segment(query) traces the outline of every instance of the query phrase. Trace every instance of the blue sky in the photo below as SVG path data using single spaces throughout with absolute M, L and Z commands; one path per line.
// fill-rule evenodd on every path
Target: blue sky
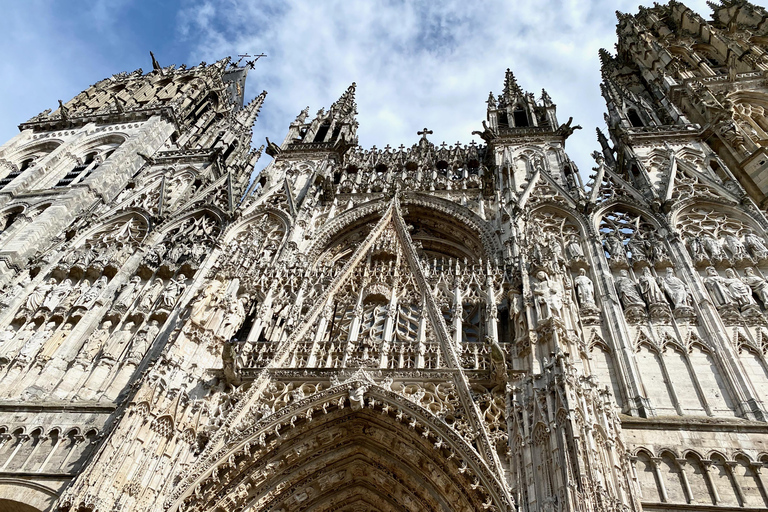
M 539 95 L 544 87 L 558 106 L 559 121 L 566 122 L 569 116 L 585 128 L 568 139 L 567 150 L 585 176 L 593 164 L 589 154 L 597 148 L 594 128 L 601 125 L 605 107 L 599 92 L 599 47 L 614 50 L 616 11 L 637 12 L 637 0 L 542 0 L 416 1 L 372 0 L 360 3 L 347 0 L 177 0 L 158 2 L 134 0 L 53 1 L 27 0 L 23 2 L 5 2 L 0 25 L 0 74 L 0 142 L 17 134 L 17 125 L 47 108 L 55 108 L 58 99 L 67 100 L 91 84 L 116 72 L 152 68 L 148 52 L 152 49 L 161 64 L 211 62 L 228 55 L 267 53 L 248 77 L 246 93 L 248 100 L 265 88 L 269 93 L 255 130 L 256 146 L 267 136 L 281 142 L 291 120 L 308 104 L 312 113 L 334 101 L 353 80 L 357 82 L 359 137 L 362 147 L 411 144 L 417 140 L 416 131 L 426 126 L 435 131 L 430 140 L 468 143 L 484 118 L 488 91 L 501 92 L 505 68 L 512 68 L 523 88 Z M 687 0 L 687 5 L 708 19 L 710 11 L 703 0 Z

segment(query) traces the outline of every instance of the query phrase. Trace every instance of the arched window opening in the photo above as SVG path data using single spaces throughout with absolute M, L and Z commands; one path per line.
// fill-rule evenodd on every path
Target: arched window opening
M 330 128 L 330 124 L 328 123 L 324 123 L 324 124 L 320 126 L 314 138 L 313 142 L 324 142 Z
M 509 125 L 508 116 L 506 111 L 502 111 L 498 113 L 498 123 L 499 127 L 508 127 Z
M 337 140 L 340 134 L 341 128 L 340 124 L 339 126 L 338 124 L 334 129 L 330 140 L 333 141 Z
M 15 170 L 12 171 L 2 179 L 0 179 L 0 190 L 6 186 L 17 177 L 26 170 L 31 167 L 34 162 L 34 158 L 29 158 L 24 160 L 20 166 Z
M 725 170 L 720 166 L 716 160 L 712 159 L 709 164 L 712 170 L 721 182 L 726 182 L 731 180 Z
M 61 178 L 58 183 L 54 186 L 58 188 L 68 186 L 75 183 L 82 174 L 91 172 L 92 168 L 98 165 L 96 161 L 97 152 L 91 152 L 86 156 L 81 164 L 76 165 L 62 178 Z
M 0 233 L 1 233 L 7 230 L 21 213 L 22 212 L 21 208 L 16 210 L 9 213 L 3 217 L 0 217 Z
M 632 127 L 639 128 L 644 127 L 644 123 L 635 109 L 629 109 L 627 112 L 627 117 Z
M 525 111 L 522 107 L 516 107 L 513 112 L 513 118 L 515 127 L 529 127 L 528 117 Z

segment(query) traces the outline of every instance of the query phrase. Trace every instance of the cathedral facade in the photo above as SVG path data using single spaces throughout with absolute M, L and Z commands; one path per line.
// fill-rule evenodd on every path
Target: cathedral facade
M 552 97 L 526 92 L 508 69 L 500 95 L 491 93 L 478 144 L 435 144 L 425 127 L 409 146 L 362 149 L 358 144 L 354 83 L 326 110 L 300 112 L 282 142 L 252 150 L 252 129 L 267 92 L 246 104 L 242 95 L 249 68 L 225 60 L 193 67 L 162 67 L 153 56 L 151 72 L 118 73 L 21 125 L 19 134 L 0 148 L 0 509 L 17 512 L 198 511 L 220 512 L 367 511 L 665 511 L 766 510 L 768 498 L 768 12 L 743 0 L 713 4 L 709 22 L 677 1 L 618 16 L 618 53 L 600 52 L 608 134 L 599 131 L 593 171 L 580 173 L 564 149 L 577 125 L 559 122 Z M 263 151 L 271 160 L 253 181 L 249 179 Z

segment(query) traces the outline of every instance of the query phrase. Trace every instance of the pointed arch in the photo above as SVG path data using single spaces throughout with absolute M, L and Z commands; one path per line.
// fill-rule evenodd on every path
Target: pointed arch
M 340 505 L 361 500 L 372 500 L 385 510 L 478 510 L 492 506 L 505 511 L 511 505 L 500 483 L 467 441 L 420 406 L 364 378 L 343 383 L 296 402 L 246 428 L 242 435 L 211 455 L 207 463 L 197 465 L 208 470 L 203 473 L 190 475 L 166 505 L 173 512 L 183 504 L 201 511 L 217 510 L 223 496 L 228 496 L 227 507 L 249 510 L 273 509 L 327 511 L 340 509 Z

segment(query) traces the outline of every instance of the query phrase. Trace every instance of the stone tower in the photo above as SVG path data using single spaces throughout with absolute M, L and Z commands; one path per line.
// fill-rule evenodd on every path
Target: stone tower
M 683 39 L 730 38 L 757 55 L 768 32 L 766 12 L 743 1 L 713 6 L 715 22 L 706 23 L 677 2 L 619 17 L 619 53 L 600 52 L 609 137 L 599 132 L 594 168 L 587 184 L 564 148 L 577 125 L 559 122 L 552 97 L 525 91 L 508 69 L 499 95 L 491 93 L 478 144 L 434 144 L 426 127 L 409 146 L 362 149 L 358 144 L 354 82 L 328 109 L 300 111 L 281 145 L 267 139 L 268 164 L 247 187 L 259 151 L 251 150 L 251 128 L 266 93 L 244 106 L 242 91 L 248 69 L 222 61 L 189 69 L 162 68 L 153 58 L 153 72 L 116 75 L 95 85 L 69 102 L 24 124 L 18 137 L 1 147 L 0 201 L 3 308 L 0 314 L 0 506 L 11 510 L 104 511 L 524 511 L 761 510 L 768 506 L 768 484 L 761 470 L 768 462 L 768 280 L 768 220 L 760 203 L 759 177 L 745 161 L 761 150 L 759 140 L 738 158 L 713 122 L 692 114 L 693 94 L 713 94 L 722 106 L 746 98 L 758 106 L 765 76 L 710 76 L 662 70 Z

